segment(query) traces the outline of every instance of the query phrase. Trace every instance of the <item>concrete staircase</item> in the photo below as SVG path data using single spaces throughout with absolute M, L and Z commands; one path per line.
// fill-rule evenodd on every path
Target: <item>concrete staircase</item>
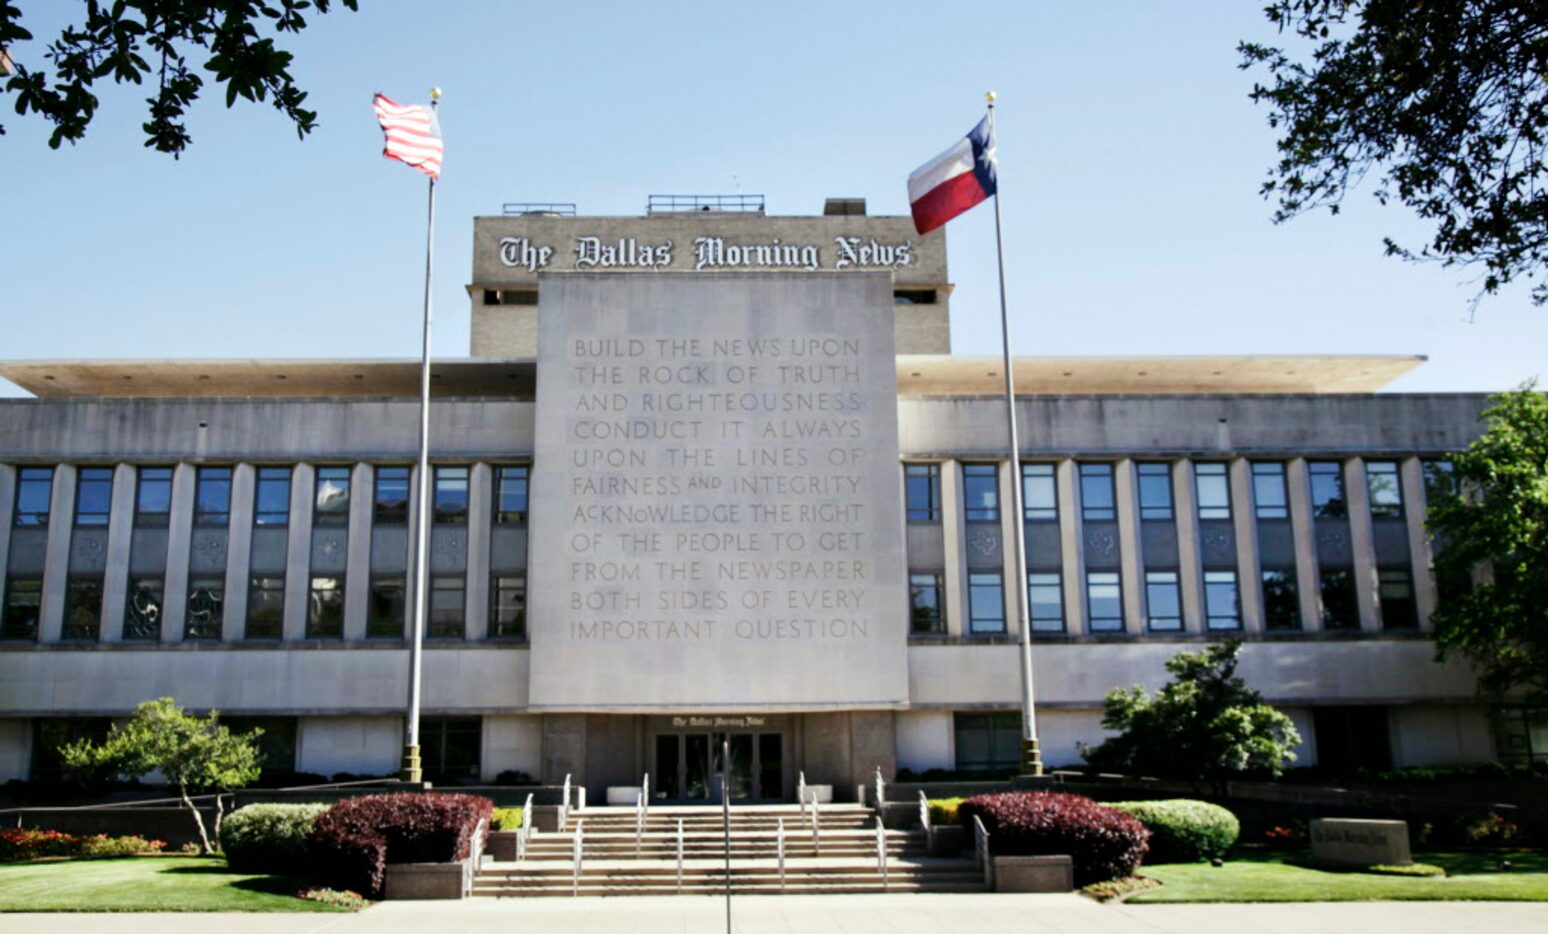
M 475 879 L 474 896 L 664 895 L 724 893 L 726 886 L 726 839 L 719 807 L 651 807 L 643 832 L 637 835 L 633 807 L 572 810 L 565 829 L 556 833 L 534 833 L 522 862 L 486 862 Z M 879 864 L 874 812 L 861 806 L 829 805 L 820 808 L 817 833 L 796 805 L 753 805 L 731 808 L 729 885 L 734 894 L 796 894 L 890 892 L 982 892 L 983 876 L 970 859 L 928 857 L 924 834 L 919 831 L 884 831 L 887 869 L 885 882 Z M 581 829 L 582 857 L 578 882 L 573 861 L 575 827 Z M 778 857 L 778 822 L 785 824 L 785 865 L 782 879 Z M 678 862 L 678 824 L 682 824 L 682 863 Z

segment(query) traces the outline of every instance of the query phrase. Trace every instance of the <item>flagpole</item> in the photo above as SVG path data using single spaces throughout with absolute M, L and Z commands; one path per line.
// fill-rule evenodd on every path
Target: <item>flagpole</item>
M 1036 724 L 1029 599 L 1026 568 L 1025 519 L 1020 461 L 1020 448 L 1015 407 L 1015 393 L 1005 281 L 998 173 L 996 169 L 994 209 L 1005 392 L 1005 413 L 1008 436 L 1008 455 L 1012 470 L 1012 500 L 1014 535 L 1014 561 L 1019 589 L 1018 612 L 1022 698 L 1022 766 L 1025 773 L 1041 776 L 1043 770 Z M 986 93 L 990 140 L 995 142 L 995 92 Z
M 408 695 L 401 777 L 403 781 L 418 782 L 422 780 L 422 763 L 420 751 L 420 718 L 423 642 L 427 601 L 427 575 L 430 509 L 429 504 L 430 489 L 428 455 L 429 438 L 430 360 L 432 321 L 433 242 L 436 178 L 432 175 L 429 179 L 422 345 L 417 473 L 417 495 L 413 601 L 411 633 Z M 432 110 L 438 109 L 441 90 L 435 87 L 430 93 Z

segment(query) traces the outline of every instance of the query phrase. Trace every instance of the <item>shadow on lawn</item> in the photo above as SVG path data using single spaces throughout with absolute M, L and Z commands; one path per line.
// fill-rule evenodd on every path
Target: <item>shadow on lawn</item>
M 294 896 L 299 892 L 314 885 L 304 877 L 255 875 L 233 880 L 229 884 L 231 888 L 263 893 Z M 224 865 L 212 865 L 208 866 L 182 866 L 169 868 L 163 871 L 166 875 L 185 876 L 216 875 L 225 876 L 240 875 Z

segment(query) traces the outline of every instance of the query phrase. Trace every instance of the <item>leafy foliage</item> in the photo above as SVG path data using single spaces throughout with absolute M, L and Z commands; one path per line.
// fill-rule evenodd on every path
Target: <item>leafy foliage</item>
M 222 822 L 219 837 L 222 851 L 230 867 L 236 871 L 282 874 L 295 873 L 298 867 L 305 865 L 308 839 L 316 818 L 328 808 L 322 804 L 253 804 L 238 809 Z
M 938 799 L 928 799 L 929 814 L 932 823 L 938 825 L 958 823 L 958 810 L 962 802 L 967 799 L 960 797 L 950 797 Z
M 502 831 L 512 831 L 520 829 L 523 823 L 523 809 L 519 807 L 493 808 L 491 823 L 491 829 Z
M 264 32 L 299 34 L 308 25 L 303 14 L 310 10 L 326 15 L 335 0 L 223 0 L 219 2 L 169 2 L 165 0 L 86 0 L 84 22 L 64 28 L 43 54 L 53 69 L 29 67 L 18 44 L 34 37 L 21 23 L 21 11 L 13 0 L 0 0 L 0 48 L 9 48 L 18 68 L 3 87 L 16 96 L 15 110 L 20 116 L 32 111 L 55 125 L 48 144 L 53 148 L 82 139 L 100 104 L 92 86 L 109 78 L 117 84 L 151 82 L 155 92 L 147 99 L 146 146 L 177 157 L 191 142 L 184 120 L 187 109 L 199 96 L 206 82 L 200 69 L 225 86 L 228 109 L 240 98 L 255 102 L 267 100 L 294 123 L 300 138 L 315 129 L 317 114 L 303 106 L 307 93 L 298 88 L 291 73 L 292 54 L 277 47 L 274 38 Z M 359 0 L 336 0 L 340 6 L 356 11 Z
M 1148 833 L 1139 821 L 1121 812 L 1079 795 L 1045 792 L 1010 792 L 975 796 L 962 802 L 957 811 L 959 821 L 970 827 L 973 817 L 979 817 L 989 835 L 990 851 L 995 855 L 1070 855 L 1074 865 L 1074 884 L 1078 888 L 1106 880 L 1130 877 L 1146 853 Z
M 1548 398 L 1529 383 L 1518 391 L 1494 396 L 1482 416 L 1488 427 L 1480 438 L 1452 459 L 1452 477 L 1465 496 L 1447 490 L 1433 490 L 1428 527 L 1437 540 L 1435 569 L 1439 601 L 1433 620 L 1437 653 L 1442 660 L 1455 652 L 1467 658 L 1479 673 L 1481 689 L 1496 696 L 1520 689 L 1532 700 L 1548 702 Z
M 1240 836 L 1240 825 L 1235 815 L 1226 808 L 1203 801 L 1187 799 L 1128 802 L 1115 802 L 1108 805 L 1139 820 L 1151 834 L 1146 864 L 1200 861 L 1224 857 Z
M 156 771 L 177 788 L 183 802 L 193 815 L 206 854 L 213 851 L 203 818 L 189 794 L 236 789 L 256 779 L 260 772 L 260 755 L 256 744 L 262 730 L 236 735 L 219 723 L 216 710 L 204 718 L 185 713 L 172 698 L 162 698 L 141 703 L 130 722 L 114 726 L 103 743 L 81 740 L 61 747 L 59 752 L 67 766 L 110 776 L 137 777 Z
M 1482 290 L 1473 302 L 1519 276 L 1536 281 L 1531 294 L 1538 305 L 1548 300 L 1548 283 L 1541 281 L 1548 254 L 1548 193 L 1543 186 L 1548 123 L 1548 21 L 1541 4 L 1519 0 L 1457 0 L 1421 4 L 1408 0 L 1272 0 L 1264 10 L 1270 22 L 1309 49 L 1307 62 L 1279 47 L 1241 42 L 1242 68 L 1266 67 L 1271 81 L 1254 86 L 1252 99 L 1269 107 L 1269 125 L 1279 131 L 1278 160 L 1260 191 L 1277 202 L 1276 222 L 1322 206 L 1336 213 L 1343 199 L 1373 170 L 1383 173 L 1374 194 L 1381 204 L 1397 201 L 1434 226 L 1433 238 L 1416 251 L 1387 238 L 1387 254 L 1481 268 Z
M 94 858 L 145 855 L 161 852 L 165 847 L 164 841 L 146 839 L 138 836 L 73 835 L 57 831 L 19 828 L 0 829 L 0 863 L 18 862 L 50 857 L 79 858 Z
M 493 806 L 489 799 L 471 795 L 431 793 L 402 793 L 361 796 L 340 801 L 316 819 L 309 841 L 309 850 L 320 872 L 333 887 L 357 891 L 376 899 L 382 895 L 387 863 L 450 862 L 468 858 L 479 822 L 490 822 Z
M 1153 776 L 1219 782 L 1253 772 L 1276 776 L 1295 758 L 1293 748 L 1301 739 L 1288 717 L 1268 705 L 1235 674 L 1242 648 L 1240 639 L 1207 645 L 1202 652 L 1181 652 L 1165 663 L 1174 678 L 1153 697 L 1141 686 L 1111 691 L 1104 700 L 1103 728 L 1118 733 L 1095 748 L 1081 749 L 1089 763 L 1104 770 L 1130 771 Z

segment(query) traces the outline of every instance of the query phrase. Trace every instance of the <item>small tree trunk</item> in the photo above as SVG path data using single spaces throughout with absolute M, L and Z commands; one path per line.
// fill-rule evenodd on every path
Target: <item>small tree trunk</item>
M 217 845 L 220 843 L 220 836 L 224 812 L 223 803 L 223 796 L 217 792 L 215 796 L 216 811 L 215 813 L 213 833 L 214 841 Z
M 185 806 L 189 808 L 194 818 L 205 855 L 211 855 L 213 851 L 202 816 L 194 802 L 190 798 L 187 792 L 186 786 L 179 785 L 180 796 Z

